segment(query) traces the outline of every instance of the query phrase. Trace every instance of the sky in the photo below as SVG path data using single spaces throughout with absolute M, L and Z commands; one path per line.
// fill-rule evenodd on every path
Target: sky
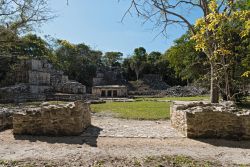
M 68 40 L 70 42 L 75 44 L 84 43 L 88 45 L 92 48 L 103 52 L 112 51 L 118 51 L 123 53 L 125 57 L 131 55 L 134 49 L 140 47 L 144 47 L 149 54 L 152 51 L 157 51 L 164 52 L 172 45 L 174 40 L 178 38 L 184 33 L 186 32 L 186 29 L 178 26 L 173 26 L 168 28 L 168 34 L 167 38 L 162 35 L 157 36 L 161 30 L 153 29 L 153 24 L 149 23 L 145 25 L 142 25 L 143 19 L 139 18 L 134 14 L 133 16 L 128 15 L 122 23 L 121 20 L 125 12 L 129 6 L 129 0 L 106 0 L 69 0 L 68 6 L 66 0 L 50 0 L 50 6 L 57 16 L 55 19 L 51 20 L 42 26 L 40 32 L 41 35 L 49 35 L 55 38 Z M 189 16 L 193 21 L 198 17 L 199 13 L 195 13 Z

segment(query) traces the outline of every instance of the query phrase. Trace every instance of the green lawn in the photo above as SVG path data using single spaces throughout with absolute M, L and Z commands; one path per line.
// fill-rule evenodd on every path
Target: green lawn
M 135 102 L 109 102 L 101 104 L 92 104 L 91 107 L 92 111 L 95 112 L 113 113 L 116 117 L 128 119 L 150 120 L 169 119 L 170 117 L 170 108 L 171 102 L 159 102 L 156 100 L 168 100 L 172 101 L 176 100 L 181 101 L 190 101 L 203 100 L 207 100 L 210 98 L 207 96 L 198 96 L 194 97 L 175 97 L 153 98 L 137 98 Z
M 102 104 L 93 104 L 92 103 L 91 108 L 93 112 L 105 112 L 114 113 L 117 117 L 121 118 L 130 119 L 151 120 L 165 119 L 169 119 L 170 115 L 170 102 L 164 102 L 144 101 L 137 101 L 135 102 L 109 102 Z

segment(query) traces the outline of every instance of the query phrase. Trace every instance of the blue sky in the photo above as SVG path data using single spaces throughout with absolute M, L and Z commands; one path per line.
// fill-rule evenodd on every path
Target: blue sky
M 44 35 L 50 35 L 53 37 L 61 39 L 65 39 L 73 43 L 84 43 L 90 46 L 94 49 L 100 50 L 104 52 L 109 51 L 120 51 L 126 56 L 132 54 L 134 49 L 141 46 L 145 48 L 147 52 L 156 51 L 163 52 L 173 44 L 173 40 L 181 36 L 186 30 L 177 26 L 168 27 L 168 38 L 161 35 L 155 39 L 160 30 L 152 30 L 152 24 L 142 25 L 142 20 L 135 15 L 126 17 L 122 24 L 120 21 L 122 17 L 129 5 L 129 0 L 121 0 L 118 4 L 118 0 L 69 0 L 69 5 L 67 5 L 66 0 L 50 0 L 50 5 L 58 17 L 48 22 L 41 27 L 41 33 Z M 198 13 L 193 16 L 189 18 L 194 20 L 194 19 Z

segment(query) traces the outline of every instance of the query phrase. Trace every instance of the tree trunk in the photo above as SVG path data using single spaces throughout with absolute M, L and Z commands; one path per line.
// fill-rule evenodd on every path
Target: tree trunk
M 137 81 L 139 80 L 139 71 L 137 70 L 135 70 Z
M 227 99 L 226 97 L 227 101 L 231 100 L 231 94 L 230 85 L 228 72 L 229 71 L 225 70 L 225 89 L 226 95 Z
M 211 80 L 210 95 L 210 102 L 213 103 L 219 103 L 219 93 L 218 82 L 216 78 L 216 68 L 214 64 L 214 63 L 211 62 Z

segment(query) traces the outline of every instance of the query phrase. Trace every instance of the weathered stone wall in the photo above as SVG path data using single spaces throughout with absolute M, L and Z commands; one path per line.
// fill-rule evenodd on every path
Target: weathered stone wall
M 224 108 L 219 106 L 213 107 L 209 104 L 203 104 L 200 106 L 195 106 L 187 108 L 186 106 L 180 105 L 173 105 L 171 108 L 171 120 L 172 126 L 179 130 L 183 134 L 187 137 L 194 138 L 213 138 L 246 139 L 250 139 L 250 112 L 239 113 L 235 113 L 231 112 L 229 108 Z
M 75 81 L 70 81 L 67 76 L 63 75 L 62 71 L 54 69 L 51 64 L 44 60 L 35 60 L 24 60 L 19 63 L 15 72 L 11 72 L 11 76 L 13 81 L 13 85 L 6 87 L 0 88 L 0 103 L 24 102 L 27 101 L 39 101 L 48 99 L 53 100 L 63 100 L 61 99 L 56 99 L 57 96 L 52 96 L 52 94 L 60 93 L 71 94 L 71 96 L 67 96 L 69 101 L 72 98 L 78 100 L 82 100 L 83 94 L 86 94 L 86 87 L 80 83 Z M 77 97 L 82 97 L 78 99 Z
M 177 106 L 172 104 L 170 107 L 170 111 L 171 121 L 172 126 L 175 128 L 187 137 L 187 126 L 186 113 L 184 112 L 177 111 L 176 108 Z
M 74 101 L 87 99 L 87 95 L 83 94 L 65 94 L 58 93 L 54 94 L 47 94 L 46 96 L 46 100 L 49 101 L 53 100 L 62 101 Z
M 34 85 L 50 85 L 50 73 L 46 72 L 34 71 L 28 71 L 29 80 L 28 83 Z
M 17 135 L 25 134 L 32 135 L 49 135 L 56 136 L 73 135 L 77 135 L 84 131 L 84 129 L 88 127 L 91 123 L 91 118 L 89 104 L 81 102 L 82 101 L 78 101 L 74 103 L 61 104 L 57 105 L 49 105 L 45 104 L 41 107 L 37 108 L 26 109 L 26 110 L 22 112 L 14 113 L 13 118 L 13 133 Z
M 93 78 L 93 86 L 110 85 L 123 85 L 127 82 L 123 79 L 122 71 L 121 68 L 117 67 L 113 67 L 111 68 L 101 69 L 97 70 L 96 77 Z
M 6 128 L 11 128 L 12 126 L 12 113 L 13 115 L 12 111 L 10 111 L 4 108 L 3 108 L 1 109 L 0 110 L 0 131 Z

